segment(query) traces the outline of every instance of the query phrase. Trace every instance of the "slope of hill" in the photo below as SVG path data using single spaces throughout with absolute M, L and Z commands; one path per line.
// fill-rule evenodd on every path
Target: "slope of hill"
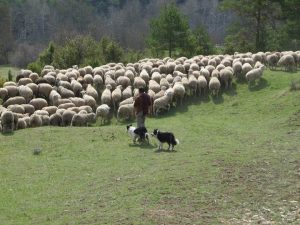
M 300 119 L 300 91 L 289 91 L 291 80 L 299 80 L 300 73 L 291 73 L 266 71 L 263 78 L 257 86 L 248 88 L 247 84 L 234 84 L 232 89 L 223 93 L 218 99 L 205 98 L 190 100 L 182 106 L 156 118 L 147 118 L 147 127 L 173 131 L 181 143 L 174 152 L 156 151 L 156 142 L 153 138 L 150 145 L 133 145 L 125 130 L 126 122 L 117 124 L 114 120 L 109 126 L 98 126 L 83 128 L 66 128 L 48 127 L 19 130 L 12 135 L 0 136 L 0 221 L 4 224 L 194 224 L 298 224 L 300 203 L 299 188 L 299 167 L 300 153 L 299 149 Z M 38 149 L 42 152 L 37 155 L 33 154 L 34 149 Z

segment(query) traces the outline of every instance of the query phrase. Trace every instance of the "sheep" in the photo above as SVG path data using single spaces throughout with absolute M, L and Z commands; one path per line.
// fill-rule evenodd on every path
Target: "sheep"
M 161 110 L 165 110 L 169 111 L 170 107 L 170 105 L 172 97 L 173 97 L 171 92 L 166 92 L 164 96 L 159 98 L 155 100 L 154 99 L 153 106 L 153 111 L 154 115 L 158 115 L 159 111 Z
M 38 90 L 38 85 L 34 83 L 30 83 L 26 85 L 28 87 L 32 90 L 33 94 L 33 96 L 37 96 Z
M 117 83 L 118 85 L 122 85 L 123 88 L 125 88 L 130 85 L 131 85 L 131 81 L 128 77 L 124 76 L 121 76 L 117 78 Z
M 195 95 L 197 91 L 198 86 L 198 82 L 194 75 L 191 74 L 188 79 L 188 82 L 190 95 Z
M 251 70 L 248 72 L 247 72 L 246 76 L 245 76 L 248 82 L 248 86 L 249 85 L 256 80 L 260 79 L 263 73 L 265 67 L 263 64 L 261 67 L 257 68 L 255 68 Z
M 3 88 L 0 88 L 0 98 L 4 101 L 5 101 L 8 95 L 8 93 L 7 89 Z
M 54 76 L 50 75 L 46 74 L 48 75 L 46 75 L 43 77 L 47 82 L 49 84 L 52 86 L 55 85 L 56 81 L 56 78 Z
M 36 73 L 31 73 L 29 76 L 29 77 L 32 81 L 34 83 L 39 79 L 39 75 Z
M 9 111 L 4 111 L 3 113 L 2 111 L 1 117 L 2 133 L 6 134 L 7 133 L 12 133 L 15 128 L 14 125 L 14 116 L 13 112 Z
M 8 100 L 3 103 L 4 108 L 5 107 L 9 107 L 7 106 L 12 105 L 18 104 L 20 105 L 21 104 L 25 104 L 26 102 L 25 98 L 21 96 L 18 96 L 10 98 Z
M 18 105 L 18 104 L 16 105 L 9 105 L 7 108 L 7 110 L 11 111 L 15 113 L 23 114 L 25 113 L 25 109 L 22 105 Z
M 6 81 L 3 85 L 3 87 L 13 86 L 16 87 L 17 86 L 16 82 L 12 81 Z
M 163 86 L 160 91 L 156 93 L 154 91 L 153 101 L 165 95 L 165 93 L 167 89 L 167 88 Z
M 29 76 L 32 72 L 31 70 L 23 69 L 20 70 L 20 75 L 25 76 L 23 77 L 28 78 Z
M 65 109 L 72 108 L 70 107 L 75 107 L 75 104 L 73 103 L 66 103 L 58 105 L 58 109 L 63 109 L 61 108 Z
M 25 85 L 29 83 L 33 83 L 33 81 L 29 78 L 21 78 L 18 82 L 17 86 L 18 84 L 18 86 Z
M 29 115 L 33 114 L 35 111 L 35 109 L 33 105 L 27 104 L 23 104 L 20 106 L 23 106 L 25 110 L 25 113 Z
M 53 106 L 46 106 L 48 107 L 43 107 L 42 110 L 48 112 L 49 117 L 50 116 L 56 113 L 56 112 L 58 108 L 59 107 Z
M 103 104 L 99 106 L 96 110 L 96 115 L 97 119 L 99 116 L 101 119 L 101 124 L 102 124 L 106 121 L 104 120 L 109 120 L 109 116 L 110 108 L 107 104 Z
M 241 78 L 242 70 L 242 63 L 238 61 L 234 63 L 233 64 L 232 69 L 233 67 L 234 74 L 238 79 Z
M 90 106 L 94 111 L 96 108 L 96 101 L 92 96 L 88 95 L 87 95 L 85 91 L 82 91 L 83 98 L 85 102 L 86 103 L 84 104 Z
M 278 60 L 278 56 L 275 54 L 269 54 L 271 55 L 267 55 L 266 58 L 267 64 L 270 69 L 270 70 L 274 70 L 275 66 L 276 67 Z
M 93 112 L 93 108 L 92 110 L 91 106 L 85 105 L 84 106 L 80 106 L 79 109 L 80 110 L 84 110 L 88 113 L 89 113 Z
M 59 100 L 61 99 L 61 95 L 55 90 L 52 90 L 49 95 L 49 102 L 51 105 L 58 106 L 59 104 Z
M 70 97 L 72 98 L 68 98 L 70 99 L 72 103 L 74 103 L 76 107 L 79 107 L 85 105 L 85 100 L 83 98 L 75 97 Z
M 49 125 L 54 126 L 61 126 L 62 124 L 62 115 L 58 114 L 59 113 L 55 113 L 51 115 L 49 119 Z
M 89 84 L 93 84 L 93 76 L 90 74 L 86 74 L 84 77 L 84 79 L 85 83 Z
M 242 67 L 242 73 L 243 79 L 247 73 L 251 70 L 252 70 L 253 66 L 252 68 L 251 64 L 247 63 L 244 63 Z
M 132 119 L 134 116 L 134 104 L 132 103 L 133 104 L 128 104 L 120 105 L 117 112 L 117 120 L 118 122 L 121 118 L 126 119 Z
M 173 95 L 173 99 L 176 103 L 177 105 L 179 102 L 181 106 L 182 104 L 182 102 L 185 95 L 186 90 L 182 82 L 176 82 L 173 87 L 174 94 Z
M 9 98 L 17 96 L 19 93 L 19 88 L 16 86 L 3 86 L 3 88 L 7 90 L 7 95 Z
M 25 98 L 27 104 L 33 97 L 33 92 L 29 87 L 22 85 L 20 86 L 19 87 L 19 95 Z
M 114 110 L 116 109 L 118 103 L 121 101 L 122 97 L 122 87 L 120 84 L 119 87 L 118 85 L 114 91 L 113 91 L 111 95 L 112 97 L 112 99 Z
M 134 79 L 135 75 L 134 76 L 134 71 L 130 70 L 127 70 L 124 75 L 125 77 L 129 78 L 131 84 L 133 84 Z
M 134 98 L 132 97 L 130 97 L 124 100 L 119 103 L 119 108 L 121 105 L 130 104 L 134 103 Z
M 73 111 L 66 109 L 68 110 L 65 110 L 62 114 L 62 126 L 67 126 L 71 125 L 71 122 L 73 117 L 76 113 Z
M 208 82 L 210 78 L 210 74 L 209 70 L 208 70 L 203 67 L 202 67 L 200 71 L 200 75 L 204 76 L 205 77 Z
M 27 124 L 25 118 L 19 118 L 17 124 L 17 129 L 26 129 L 27 128 Z
M 170 74 L 169 73 L 166 77 L 166 78 L 168 82 L 169 84 L 170 82 L 170 84 L 174 82 L 174 77 Z
M 285 54 L 287 55 L 283 55 L 279 60 L 277 64 L 279 66 L 280 66 L 284 67 L 286 71 L 292 71 L 296 68 L 296 64 L 294 58 L 291 54 Z
M 223 83 L 225 87 L 225 89 L 226 89 L 231 86 L 231 82 L 233 77 L 233 73 L 232 70 L 231 70 L 227 67 L 226 67 L 220 71 L 220 79 L 221 83 Z
M 186 73 L 185 68 L 182 64 L 177 64 L 174 69 L 174 71 L 178 71 L 182 73 Z
M 35 110 L 41 110 L 43 108 L 48 106 L 48 104 L 46 100 L 42 98 L 34 98 L 36 99 L 32 99 L 29 103 L 29 104 L 34 106 Z M 24 104 L 26 103 L 21 103 Z
M 50 119 L 49 115 L 42 115 L 40 116 L 42 120 L 42 126 L 48 126 L 50 123 Z
M 57 84 L 56 84 L 58 87 L 61 86 L 69 90 L 72 90 L 72 86 L 70 82 L 61 80 L 57 80 Z
M 101 96 L 101 104 L 106 104 L 110 106 L 112 101 L 112 97 L 111 90 L 112 87 L 109 83 L 107 86 L 106 84 L 106 88 L 103 92 Z
M 93 70 L 92 66 L 89 65 L 84 67 L 86 74 L 92 74 L 93 72 Z
M 124 68 L 123 68 L 116 70 L 114 74 L 114 79 L 116 80 L 120 77 L 125 75 L 125 71 L 126 72 Z
M 41 116 L 36 114 L 32 114 L 30 117 L 30 123 L 29 121 L 30 127 L 40 127 L 44 124 L 43 123 Z
M 85 115 L 83 114 L 74 114 L 71 121 L 71 126 L 87 126 L 87 120 Z
M 145 88 L 146 87 L 146 83 L 144 79 L 140 77 L 135 77 L 134 80 L 133 84 L 134 88 L 140 89 L 138 88 Z
M 86 89 L 86 94 L 90 95 L 91 96 L 97 101 L 98 99 L 98 93 L 94 87 L 90 84 L 89 83 Z
M 161 89 L 161 88 L 159 84 L 160 83 L 158 83 L 154 80 L 150 80 L 149 83 L 149 89 L 155 92 L 156 93 L 160 91 Z
M 122 93 L 122 100 L 129 98 L 133 96 L 132 90 L 132 86 L 129 86 L 123 90 Z
M 39 84 L 38 85 L 38 94 L 36 94 L 40 97 L 47 99 L 49 98 L 49 95 L 53 88 L 50 84 L 46 83 L 41 83 Z
M 205 77 L 203 76 L 199 76 L 198 79 L 198 84 L 197 82 L 198 86 L 198 95 L 202 96 L 200 95 L 205 94 L 207 87 L 207 81 Z
M 209 82 L 209 89 L 212 93 L 212 95 L 214 95 L 218 96 L 218 93 L 221 86 L 221 84 L 218 78 L 216 77 L 211 77 L 210 81 Z
M 116 88 L 117 84 L 109 75 L 106 75 L 105 80 L 105 86 L 110 85 L 112 90 L 114 90 Z
M 75 96 L 74 92 L 65 88 L 61 86 L 59 86 L 58 89 L 58 93 L 60 94 L 62 98 L 66 98 L 75 97 Z
M 101 87 L 102 89 L 103 84 L 103 80 L 101 76 L 97 74 L 96 74 L 93 79 L 93 83 L 94 85 L 96 90 L 99 91 L 100 91 Z
M 74 79 L 72 79 L 71 82 L 71 86 L 75 96 L 78 97 L 83 89 L 82 84 L 76 80 Z

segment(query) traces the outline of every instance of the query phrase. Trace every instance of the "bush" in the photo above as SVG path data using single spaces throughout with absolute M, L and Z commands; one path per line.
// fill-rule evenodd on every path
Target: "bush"
M 2 77 L 0 77 L 0 87 L 1 89 L 6 81 L 7 80 Z

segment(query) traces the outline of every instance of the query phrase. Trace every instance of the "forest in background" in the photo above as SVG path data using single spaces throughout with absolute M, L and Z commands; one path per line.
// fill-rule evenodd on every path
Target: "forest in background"
M 129 53 L 125 61 L 129 61 L 144 56 L 155 56 L 147 44 L 147 40 L 151 34 L 150 21 L 159 16 L 161 8 L 167 3 L 174 2 L 182 14 L 186 16 L 189 28 L 194 29 L 202 28 L 199 38 L 205 37 L 205 41 L 210 43 L 224 46 L 221 50 L 225 53 L 236 51 L 294 50 L 299 48 L 300 33 L 299 28 L 299 0 L 256 0 L 252 1 L 246 0 L 239 1 L 231 0 L 178 0 L 174 1 L 160 0 L 45 0 L 0 0 L 0 64 L 9 64 L 24 67 L 38 59 L 39 55 L 48 55 L 47 51 L 55 46 L 56 49 L 71 46 L 78 41 L 82 43 L 81 47 L 95 43 L 102 43 L 102 53 L 109 51 L 113 54 L 124 54 Z M 107 59 L 98 60 L 93 63 L 109 61 L 109 55 Z M 243 20 L 233 18 L 238 16 L 243 17 Z M 88 63 L 89 61 L 83 60 L 79 63 Z M 86 53 L 93 56 L 93 53 Z

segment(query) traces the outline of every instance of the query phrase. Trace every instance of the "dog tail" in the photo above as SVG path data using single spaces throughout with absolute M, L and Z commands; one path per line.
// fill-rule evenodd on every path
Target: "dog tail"
M 180 144 L 179 140 L 177 139 L 175 139 L 175 141 L 177 145 Z

